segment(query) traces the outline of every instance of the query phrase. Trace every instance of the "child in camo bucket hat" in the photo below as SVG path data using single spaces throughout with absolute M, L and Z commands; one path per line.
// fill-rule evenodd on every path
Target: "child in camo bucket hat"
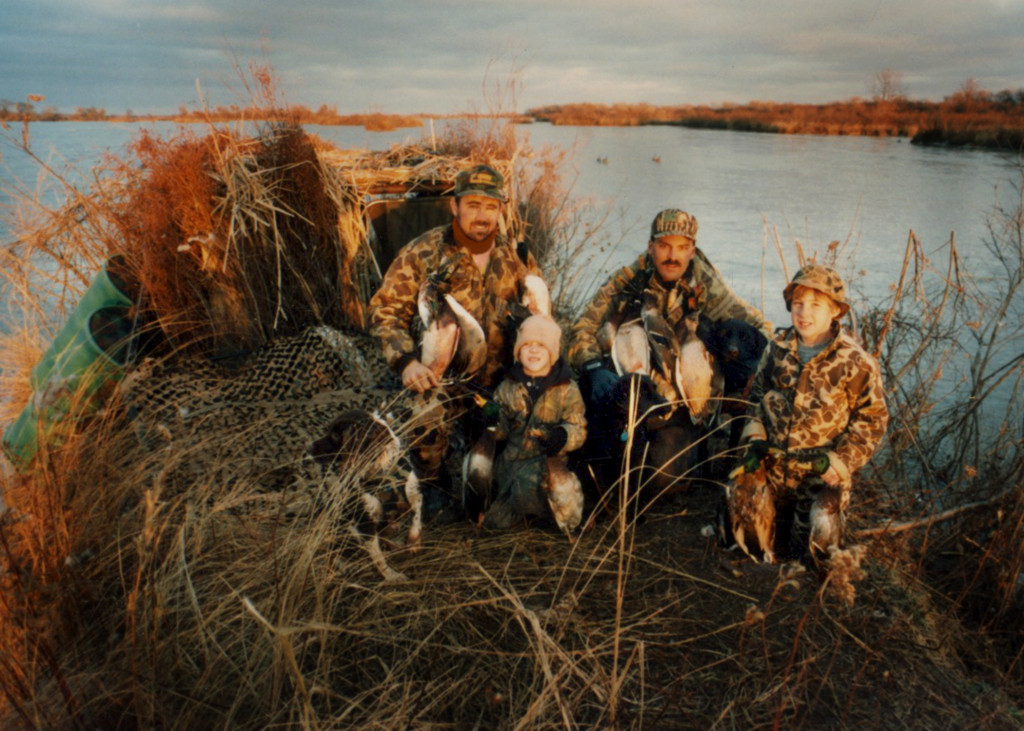
M 844 283 L 839 275 L 827 266 L 811 263 L 801 268 L 783 290 L 785 303 L 792 316 L 792 326 L 777 333 L 764 353 L 750 389 L 751 406 L 742 437 L 747 453 L 732 475 L 744 474 L 769 488 L 774 516 L 774 554 L 779 558 L 826 562 L 831 552 L 844 547 L 846 514 L 851 498 L 854 474 L 872 458 L 886 432 L 889 417 L 878 361 L 841 325 L 841 317 L 849 310 Z

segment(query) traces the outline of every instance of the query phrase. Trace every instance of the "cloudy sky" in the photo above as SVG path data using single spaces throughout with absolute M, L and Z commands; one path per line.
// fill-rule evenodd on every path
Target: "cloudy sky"
M 0 99 L 23 102 L 28 94 L 46 95 L 45 105 L 72 112 L 76 107 L 99 107 L 111 112 L 166 112 L 200 103 L 200 90 L 212 106 L 250 101 L 233 66 L 267 61 L 275 68 L 284 102 L 335 106 L 339 112 L 442 113 L 515 109 L 570 102 L 679 104 L 766 101 L 825 102 L 870 95 L 874 74 L 886 68 L 900 72 L 904 91 L 913 99 L 942 100 L 971 77 L 989 91 L 1024 88 L 1024 0 L 631 0 L 10 0 L 0 3 Z

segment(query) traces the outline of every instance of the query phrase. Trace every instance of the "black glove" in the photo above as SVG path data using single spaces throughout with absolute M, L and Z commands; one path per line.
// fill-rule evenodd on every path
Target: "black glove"
M 769 453 L 769 443 L 765 440 L 755 439 L 748 442 L 746 446 L 746 452 L 747 456 L 753 456 L 759 464 Z
M 568 439 L 568 431 L 563 427 L 557 426 L 546 430 L 544 434 L 537 438 L 537 442 L 543 452 L 548 456 L 553 456 L 559 454 L 566 444 Z
M 582 369 L 582 374 L 586 379 L 589 387 L 590 401 L 603 404 L 609 400 L 618 380 L 618 375 L 604 365 L 603 360 L 598 358 L 587 362 Z

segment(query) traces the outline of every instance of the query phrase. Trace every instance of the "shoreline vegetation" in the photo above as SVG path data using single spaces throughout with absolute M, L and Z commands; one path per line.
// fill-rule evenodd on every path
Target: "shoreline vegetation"
M 955 93 L 939 102 L 909 99 L 904 96 L 861 98 L 822 104 L 807 104 L 754 101 L 744 104 L 655 106 L 647 103 L 627 104 L 570 103 L 531 108 L 522 113 L 468 114 L 392 114 L 380 112 L 339 114 L 335 108 L 325 104 L 314 110 L 302 105 L 260 107 L 233 105 L 193 110 L 182 106 L 171 114 L 110 114 L 100 107 L 77 108 L 71 113 L 60 112 L 56 107 L 38 107 L 45 97 L 30 95 L 25 103 L 0 99 L 0 125 L 69 121 L 216 123 L 244 120 L 312 125 L 362 126 L 371 132 L 421 126 L 429 119 L 462 118 L 501 118 L 516 123 L 546 122 L 555 125 L 594 126 L 628 126 L 659 125 L 783 134 L 846 135 L 909 138 L 912 144 L 966 147 L 1019 151 L 1024 145 L 1024 89 L 991 93 L 968 81 Z
M 810 104 L 751 102 L 745 105 L 658 107 L 644 104 L 628 105 L 623 104 L 609 105 L 583 104 L 555 105 L 527 111 L 534 121 L 563 125 L 619 126 L 659 125 L 765 133 L 889 137 L 909 138 L 912 144 L 1018 150 L 1024 145 L 1024 98 L 1004 103 L 988 100 L 967 101 L 919 102 L 906 100 L 884 101 L 853 100 L 827 104 Z

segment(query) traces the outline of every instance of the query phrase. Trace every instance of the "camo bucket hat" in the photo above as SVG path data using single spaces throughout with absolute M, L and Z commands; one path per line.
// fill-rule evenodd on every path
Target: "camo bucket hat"
M 653 241 L 662 237 L 673 235 L 685 236 L 695 241 L 698 228 L 698 223 L 695 217 L 681 210 L 672 208 L 661 211 L 652 222 L 650 240 Z
M 840 309 L 840 316 L 850 310 L 846 298 L 845 286 L 840 276 L 832 269 L 826 266 L 817 264 L 808 264 L 798 271 L 783 291 L 783 295 L 788 312 L 790 310 L 794 291 L 800 285 L 823 293 L 835 302 Z
M 492 167 L 481 164 L 460 172 L 456 178 L 454 194 L 456 198 L 466 195 L 477 195 L 492 198 L 503 202 L 505 201 L 503 176 Z

